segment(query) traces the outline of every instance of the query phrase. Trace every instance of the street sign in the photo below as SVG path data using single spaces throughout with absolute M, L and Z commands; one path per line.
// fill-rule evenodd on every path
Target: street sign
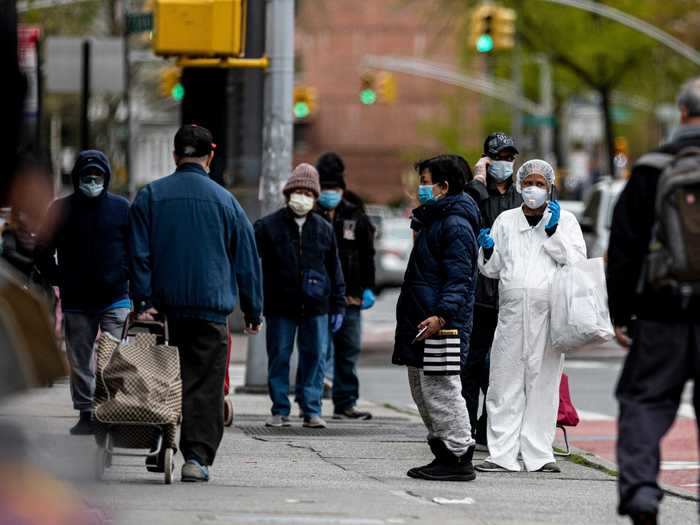
M 153 13 L 131 13 L 126 16 L 127 33 L 130 34 L 146 32 L 149 32 L 153 30 Z
M 50 37 L 46 39 L 45 54 L 46 91 L 53 93 L 79 93 L 81 80 L 81 51 L 84 38 L 76 37 Z M 91 90 L 92 94 L 115 93 L 124 93 L 124 61 L 123 38 L 93 38 L 91 42 L 92 57 L 91 64 Z
M 524 124 L 534 127 L 544 127 L 542 126 L 554 127 L 556 123 L 555 117 L 551 115 L 525 115 L 523 119 Z

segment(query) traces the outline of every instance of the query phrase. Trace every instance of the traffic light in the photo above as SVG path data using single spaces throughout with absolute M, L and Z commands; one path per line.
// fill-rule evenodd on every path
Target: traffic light
M 513 48 L 515 41 L 515 22 L 517 17 L 514 10 L 489 4 L 482 4 L 474 9 L 471 18 L 471 28 L 470 45 L 474 47 L 479 53 L 490 53 L 495 50 Z
M 362 104 L 367 105 L 372 105 L 376 103 L 377 99 L 377 93 L 375 87 L 375 78 L 374 74 L 370 73 L 364 73 L 361 78 L 361 83 L 360 100 Z
M 381 103 L 390 104 L 394 103 L 397 98 L 397 84 L 395 76 L 391 73 L 387 72 L 380 72 L 377 76 L 377 98 Z
M 244 55 L 246 8 L 246 0 L 154 0 L 154 22 L 153 49 L 155 54 L 163 56 L 218 57 L 238 57 Z
M 510 49 L 514 47 L 515 43 L 515 24 L 517 17 L 516 12 L 512 9 L 501 7 L 496 7 L 493 16 L 492 28 L 493 36 L 494 49 Z
M 316 89 L 308 86 L 299 85 L 294 87 L 293 109 L 295 120 L 300 121 L 309 120 L 313 115 L 315 113 L 317 100 L 317 94 Z
M 163 97 L 171 97 L 174 101 L 179 102 L 184 98 L 185 90 L 180 80 L 182 72 L 180 68 L 172 66 L 168 66 L 160 71 L 160 92 Z

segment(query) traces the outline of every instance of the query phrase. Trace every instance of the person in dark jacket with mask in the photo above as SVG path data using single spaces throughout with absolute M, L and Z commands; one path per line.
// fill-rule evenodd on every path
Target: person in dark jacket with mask
M 264 275 L 264 311 L 267 322 L 268 386 L 273 406 L 266 426 L 277 427 L 290 426 L 289 375 L 290 361 L 296 335 L 299 352 L 296 399 L 302 410 L 303 426 L 311 428 L 325 428 L 327 423 L 320 417 L 324 372 L 324 362 L 330 331 L 336 333 L 342 328 L 345 309 L 345 286 L 333 228 L 326 220 L 313 210 L 321 190 L 317 170 L 309 164 L 301 164 L 294 169 L 283 190 L 288 205 L 259 220 L 254 227 Z
M 209 480 L 209 466 L 213 464 L 224 431 L 224 383 L 227 365 L 227 319 L 239 299 L 248 334 L 256 334 L 261 324 L 262 296 L 262 280 L 253 227 L 236 198 L 209 177 L 208 171 L 214 156 L 214 144 L 211 132 L 202 126 L 184 125 L 175 134 L 173 155 L 177 167 L 174 173 L 153 182 L 141 190 L 133 203 L 130 214 L 130 233 L 132 284 L 131 292 L 140 318 L 147 320 L 161 312 L 169 320 L 171 341 L 179 350 L 183 392 L 180 448 L 186 461 L 182 468 L 181 479 L 187 482 L 205 482 Z
M 376 303 L 373 289 L 375 285 L 374 240 L 374 228 L 361 207 L 343 198 L 346 190 L 343 160 L 336 154 L 329 151 L 319 158 L 316 165 L 320 178 L 321 192 L 318 202 L 321 213 L 334 227 L 346 288 L 346 311 L 342 327 L 330 340 L 326 367 L 332 368 L 333 387 L 334 419 L 371 419 L 371 413 L 357 410 L 355 406 L 359 396 L 359 382 L 356 368 L 361 349 L 361 311 L 371 308 Z
M 411 227 L 417 232 L 397 305 L 397 323 L 393 360 L 394 364 L 407 366 L 411 392 L 428 432 L 428 442 L 435 458 L 431 464 L 409 470 L 408 475 L 416 478 L 447 481 L 470 481 L 476 478 L 472 462 L 474 446 L 468 414 L 461 394 L 460 367 L 467 355 L 472 326 L 478 250 L 476 241 L 480 225 L 479 210 L 474 200 L 463 192 L 466 164 L 459 156 L 442 155 L 418 163 L 415 168 L 420 177 L 419 198 L 421 206 L 414 210 Z
M 53 203 L 49 210 L 46 223 L 39 235 L 37 247 L 37 262 L 43 274 L 59 286 L 64 316 L 67 353 L 71 371 L 70 384 L 74 408 L 80 412 L 80 420 L 69 432 L 73 434 L 89 434 L 93 432 L 93 409 L 95 378 L 93 347 L 99 329 L 120 339 L 124 322 L 131 309 L 128 287 L 128 200 L 108 192 L 111 175 L 110 163 L 103 152 L 96 150 L 81 151 L 72 171 L 74 193 Z
M 638 160 L 614 210 L 607 256 L 607 280 L 609 308 L 618 343 L 629 350 L 616 391 L 620 409 L 617 448 L 619 503 L 618 510 L 621 515 L 629 515 L 635 524 L 655 524 L 663 493 L 657 482 L 660 462 L 660 441 L 675 421 L 685 383 L 694 380 L 695 390 L 694 403 L 696 414 L 700 414 L 700 398 L 698 391 L 700 380 L 700 297 L 694 295 L 686 300 L 671 289 L 644 287 L 643 265 L 649 252 L 656 215 L 657 189 L 662 172 L 681 151 L 700 148 L 700 76 L 685 84 L 677 98 L 682 123 L 669 142 Z M 689 194 L 687 205 L 697 201 Z
M 486 396 L 489 382 L 489 353 L 493 342 L 498 316 L 498 281 L 479 275 L 477 279 L 477 287 L 474 314 L 474 328 L 472 332 L 469 353 L 461 373 L 462 385 L 462 394 L 466 402 L 477 447 L 486 450 L 487 440 L 486 434 L 487 420 L 485 406 L 477 422 L 480 391 Z M 474 179 L 467 183 L 464 190 L 478 202 L 481 215 L 481 228 L 491 228 L 495 220 L 502 212 L 520 207 L 523 202 L 513 183 L 513 167 L 515 158 L 519 153 L 512 138 L 501 132 L 489 134 L 484 143 L 483 155 L 475 167 Z

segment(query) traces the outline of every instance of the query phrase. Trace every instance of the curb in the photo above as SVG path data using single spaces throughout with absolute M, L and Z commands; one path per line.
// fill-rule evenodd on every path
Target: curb
M 618 472 L 616 463 L 579 448 L 571 446 L 570 449 L 571 453 L 570 456 L 560 456 L 562 460 L 573 462 L 601 471 L 613 477 L 617 478 Z M 693 493 L 671 486 L 662 483 L 660 486 L 664 493 L 686 500 L 698 502 L 700 498 L 697 493 Z M 409 406 L 397 406 L 390 403 L 383 403 L 384 407 L 400 413 L 419 416 L 418 411 Z M 578 461 L 571 459 L 576 457 Z

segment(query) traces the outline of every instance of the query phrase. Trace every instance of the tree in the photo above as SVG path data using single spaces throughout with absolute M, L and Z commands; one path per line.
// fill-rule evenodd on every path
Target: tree
M 605 141 L 608 151 L 609 169 L 614 172 L 614 129 L 612 96 L 616 92 L 635 94 L 655 93 L 660 84 L 678 86 L 675 81 L 688 73 L 688 62 L 680 59 L 648 37 L 608 19 L 570 7 L 551 4 L 543 0 L 510 0 L 499 3 L 516 9 L 518 16 L 518 34 L 526 54 L 546 54 L 555 66 L 555 82 L 556 90 L 567 95 L 592 91 L 598 95 L 604 119 Z M 662 5 L 654 0 L 610 0 L 603 3 L 655 24 L 666 30 L 693 33 L 684 21 L 698 4 L 690 0 L 666 0 Z M 465 21 L 471 9 L 482 2 L 457 0 L 435 0 L 440 10 L 459 20 Z

